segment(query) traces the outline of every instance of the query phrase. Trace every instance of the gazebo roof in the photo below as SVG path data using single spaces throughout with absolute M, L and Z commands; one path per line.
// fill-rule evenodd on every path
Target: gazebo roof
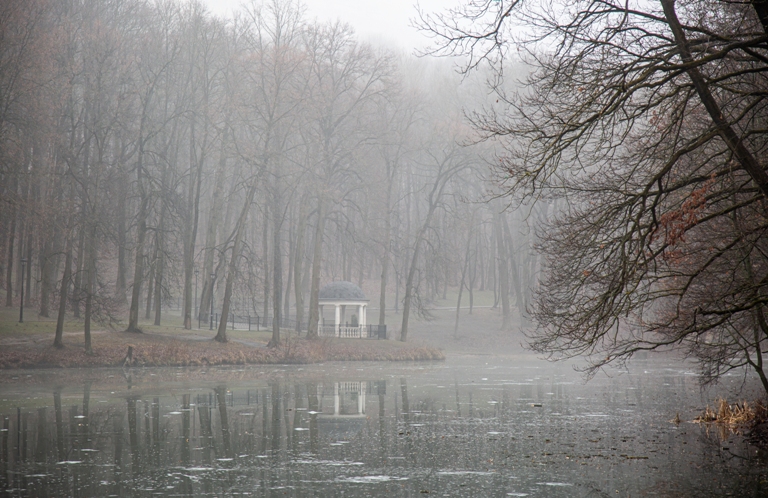
M 348 281 L 335 281 L 324 286 L 319 292 L 319 300 L 334 301 L 360 301 L 367 302 L 368 300 L 360 287 Z

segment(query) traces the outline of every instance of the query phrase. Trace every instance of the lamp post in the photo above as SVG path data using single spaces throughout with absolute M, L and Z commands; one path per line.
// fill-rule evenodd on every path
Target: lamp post
M 210 330 L 213 330 L 213 323 L 214 301 L 214 283 L 215 273 L 212 272 L 210 275 L 211 295 L 210 319 Z
M 23 323 L 24 298 L 24 290 L 25 270 L 25 266 L 27 261 L 26 258 L 21 258 L 21 290 L 20 297 L 21 295 L 20 310 L 20 316 L 19 323 Z
M 193 307 L 195 311 L 195 313 L 198 317 L 198 330 L 200 327 L 200 319 L 198 311 L 197 299 L 198 283 L 198 279 L 199 269 L 195 269 L 194 271 L 195 279 L 195 296 L 194 305 Z

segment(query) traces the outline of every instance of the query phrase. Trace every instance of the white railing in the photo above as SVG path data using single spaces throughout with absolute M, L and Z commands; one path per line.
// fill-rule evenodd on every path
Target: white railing
M 325 324 L 327 325 L 319 325 L 318 330 L 318 335 L 322 337 L 357 338 L 386 339 L 386 325 L 376 325 L 354 326 Z
M 351 326 L 341 325 L 337 326 L 331 325 L 321 325 L 319 328 L 319 335 L 325 337 L 355 338 L 362 338 L 365 327 L 357 326 Z
M 357 326 L 348 326 L 340 325 L 339 328 L 339 337 L 344 338 L 362 338 L 362 331 L 363 327 Z

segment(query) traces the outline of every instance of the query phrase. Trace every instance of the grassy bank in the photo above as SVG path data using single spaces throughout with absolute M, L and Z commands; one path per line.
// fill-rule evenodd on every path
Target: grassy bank
M 266 348 L 271 333 L 242 330 L 228 331 L 231 341 L 225 345 L 210 340 L 214 333 L 208 330 L 188 330 L 166 323 L 156 326 L 146 323 L 141 324 L 145 333 L 137 334 L 111 330 L 99 330 L 92 334 L 93 355 L 84 353 L 82 326 L 75 322 L 68 322 L 64 336 L 65 348 L 57 349 L 52 346 L 55 323 L 49 320 L 33 319 L 21 324 L 13 320 L 7 309 L 0 313 L 0 369 L 36 368 L 114 367 L 123 365 L 129 345 L 132 349 L 132 366 L 191 366 L 295 363 L 302 364 L 329 361 L 402 361 L 441 360 L 445 358 L 441 351 L 425 346 L 394 341 L 342 339 L 324 339 L 310 341 L 285 331 L 285 339 L 278 348 Z

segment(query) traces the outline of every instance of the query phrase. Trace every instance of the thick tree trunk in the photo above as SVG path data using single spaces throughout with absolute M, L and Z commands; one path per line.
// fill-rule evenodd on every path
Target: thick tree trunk
M 525 301 L 523 293 L 524 291 L 524 281 L 522 281 L 518 272 L 518 267 L 513 249 L 513 242 L 507 218 L 502 213 L 503 221 L 503 230 L 505 238 L 507 241 L 506 248 L 507 252 L 506 254 L 514 287 L 516 304 L 520 317 L 521 326 L 527 326 L 527 315 Z
M 325 220 L 325 208 L 323 199 L 319 197 L 317 212 L 318 217 L 316 225 L 313 255 L 311 284 L 310 285 L 309 319 L 307 337 L 309 339 L 318 339 L 319 312 L 319 293 L 320 273 L 322 262 L 322 250 Z
M 63 329 L 67 303 L 67 297 L 68 289 L 70 284 L 72 268 L 72 238 L 70 234 L 66 241 L 64 274 L 62 278 L 59 297 L 59 302 L 56 329 L 55 331 L 54 346 L 57 348 L 63 348 Z
M 83 276 L 83 266 L 85 250 L 85 239 L 86 235 L 85 224 L 85 216 L 83 215 L 78 236 L 78 245 L 75 272 L 75 276 L 72 293 L 72 305 L 74 318 L 80 318 L 80 306 Z
M 223 196 L 224 182 L 226 175 L 226 149 L 229 135 L 225 133 L 222 140 L 218 167 L 215 174 L 215 183 L 212 195 L 211 207 L 207 222 L 203 267 L 203 286 L 200 299 L 199 314 L 199 320 L 207 320 L 211 312 L 210 308 L 214 282 L 209 278 L 214 269 L 214 263 L 217 229 L 220 229 L 221 219 L 221 214 L 223 206 Z
M 199 208 L 202 179 L 202 173 L 205 160 L 205 153 L 203 149 L 200 157 L 197 161 L 197 168 L 194 174 L 190 174 L 190 183 L 189 190 L 192 201 L 187 204 L 191 207 L 192 215 L 192 224 L 188 236 L 185 241 L 184 250 L 184 294 L 183 325 L 185 329 L 191 329 L 192 325 L 193 294 L 192 283 L 192 279 L 194 272 L 194 261 L 196 241 L 199 224 Z M 194 140 L 191 140 L 192 157 L 196 156 L 194 149 Z M 226 142 L 226 128 L 224 129 L 222 141 Z M 207 126 L 204 136 L 207 137 Z M 191 134 L 194 139 L 194 129 Z M 194 120 L 192 124 L 194 128 Z
M 273 195 L 274 197 L 272 209 L 273 246 L 272 250 L 273 260 L 272 270 L 273 280 L 273 312 L 272 335 L 269 345 L 273 347 L 279 346 L 280 342 L 281 307 L 282 287 L 282 249 L 281 238 L 282 212 L 280 192 L 281 187 L 279 177 L 277 177 L 273 186 Z
M 49 307 L 50 293 L 53 275 L 54 243 L 57 238 L 56 229 L 54 229 L 54 233 L 52 239 L 46 238 L 41 249 L 40 256 L 40 272 L 41 276 L 40 295 L 40 304 L 39 313 L 41 317 L 49 317 Z
M 155 267 L 154 298 L 154 325 L 159 326 L 161 322 L 162 306 L 162 292 L 163 284 L 164 262 L 164 251 L 162 245 L 162 236 L 158 234 L 157 242 Z
M 673 0 L 661 0 L 664 14 L 674 36 L 680 57 L 687 66 L 686 70 L 700 99 L 721 137 L 744 169 L 753 180 L 764 197 L 768 198 L 768 174 L 726 119 L 711 91 L 694 60 L 684 32 L 677 17 Z M 759 0 L 752 3 L 762 22 L 767 18 L 761 17 L 761 13 L 768 16 L 768 7 L 764 1 Z M 763 23 L 765 29 L 768 33 L 768 24 Z
M 118 245 L 117 250 L 118 254 L 117 263 L 116 298 L 122 302 L 126 302 L 126 290 L 127 286 L 126 279 L 126 271 L 127 255 L 126 246 L 127 242 L 126 235 L 126 204 L 125 197 L 128 193 L 124 191 L 119 194 L 117 220 L 117 233 Z
M 255 183 L 250 188 L 246 196 L 245 202 L 242 209 L 235 228 L 235 232 L 234 241 L 231 258 L 228 267 L 227 277 L 222 304 L 222 309 L 220 321 L 218 327 L 217 334 L 213 340 L 224 343 L 228 341 L 226 333 L 227 323 L 234 280 L 236 275 L 238 259 L 239 260 L 242 243 L 242 238 L 248 214 L 256 189 Z
M 152 250 L 152 257 L 147 259 L 147 264 L 149 272 L 148 277 L 145 314 L 145 319 L 149 320 L 151 317 L 152 308 L 155 286 L 154 282 L 155 280 L 155 270 L 157 259 L 157 242 L 155 241 L 154 247 Z
M 304 242 L 308 217 L 308 202 L 305 195 L 300 202 L 299 212 L 299 216 L 294 253 L 295 260 L 294 265 L 294 287 L 296 310 L 297 332 L 300 332 L 304 314 L 304 286 L 302 281 L 302 277 L 306 272 L 303 271 L 303 265 L 305 253 Z
M 6 282 L 5 281 L 6 297 L 6 301 L 5 305 L 8 307 L 13 307 L 13 279 L 14 257 L 14 249 L 17 213 L 13 213 L 11 216 L 11 223 L 8 236 L 7 251 Z
M 401 325 L 400 340 L 402 343 L 407 341 L 408 328 L 412 297 L 413 284 L 421 243 L 421 238 L 422 232 L 421 230 L 416 240 L 411 260 L 405 285 L 405 292 L 403 302 L 403 313 Z
M 504 243 L 503 230 L 502 213 L 495 213 L 495 237 L 497 245 L 497 259 L 496 257 L 498 272 L 498 293 L 501 301 L 502 313 L 502 329 L 507 330 L 510 328 L 510 314 L 509 291 L 509 285 L 508 280 L 509 276 L 508 263 L 508 254 Z
M 155 304 L 154 308 L 155 314 L 154 321 L 154 325 L 158 326 L 161 324 L 164 271 L 165 253 L 164 238 L 166 205 L 164 200 L 161 200 L 161 204 L 159 224 L 156 240 L 155 282 Z M 166 192 L 166 184 L 167 170 L 163 172 L 162 190 Z
M 264 211 L 264 223 L 262 227 L 263 231 L 262 236 L 262 256 L 264 276 L 264 289 L 263 294 L 264 298 L 263 303 L 263 316 L 266 317 L 269 315 L 270 291 L 270 276 L 269 243 L 269 209 L 267 205 Z
M 144 269 L 143 265 L 145 256 L 144 251 L 146 232 L 146 214 L 142 213 L 146 208 L 146 199 L 142 199 L 139 211 L 139 220 L 137 228 L 137 236 L 135 248 L 135 260 L 130 309 L 129 310 L 129 323 L 126 332 L 142 332 L 138 325 L 140 295 Z
M 288 269 L 286 273 L 286 282 L 283 303 L 283 316 L 287 318 L 290 313 L 290 296 L 292 288 L 293 276 L 293 266 L 295 258 L 294 252 L 295 250 L 295 235 L 293 232 L 295 225 L 293 222 L 293 215 L 291 214 L 291 221 L 289 225 L 288 242 L 288 252 L 287 257 L 288 265 Z
M 465 253 L 458 293 L 454 329 L 454 339 L 458 339 L 458 329 L 462 296 L 469 263 L 471 243 L 473 234 L 470 227 Z M 475 219 L 474 218 L 470 224 L 471 227 Z
M 87 245 L 85 266 L 86 270 L 85 279 L 85 303 L 84 344 L 86 354 L 93 354 L 91 340 L 91 324 L 93 312 L 93 302 L 95 286 L 96 272 L 97 239 L 95 222 L 93 220 L 88 228 L 89 232 Z

